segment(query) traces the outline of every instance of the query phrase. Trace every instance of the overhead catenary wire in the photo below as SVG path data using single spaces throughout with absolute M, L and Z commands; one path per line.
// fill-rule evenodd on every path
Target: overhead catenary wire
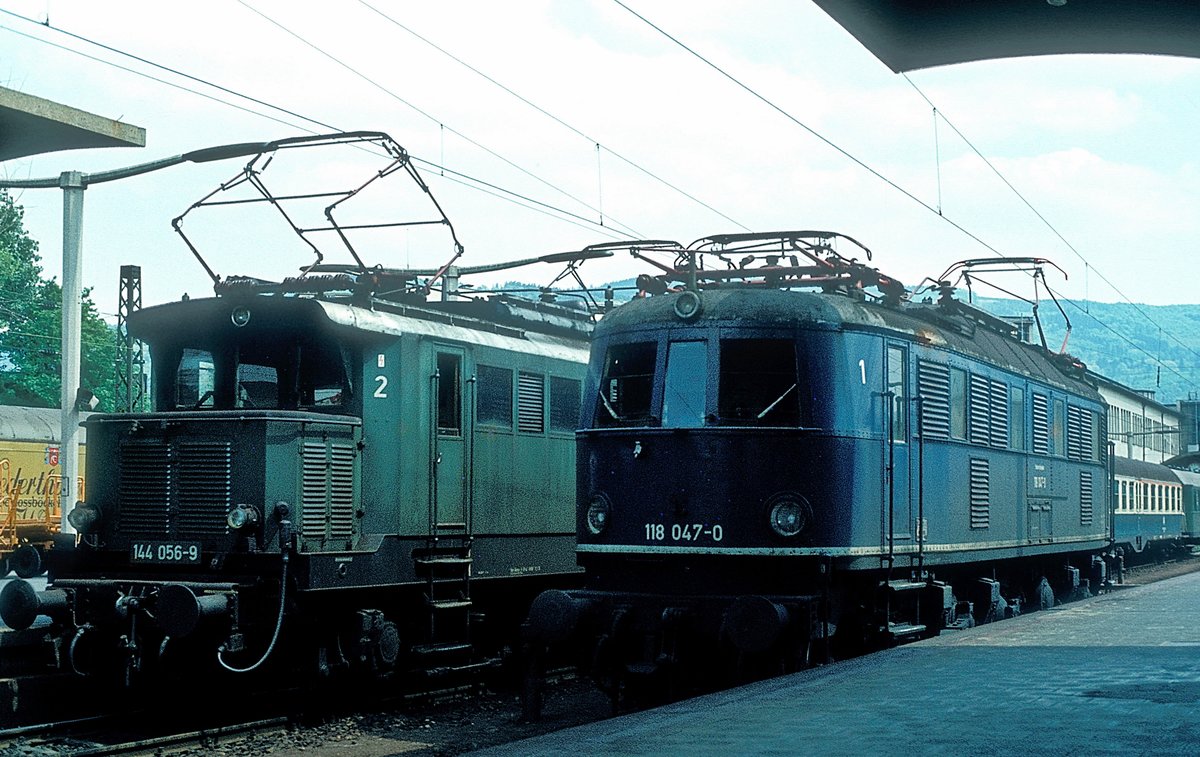
M 244 0 L 238 0 L 238 3 L 293 38 L 388 96 L 465 141 L 508 165 L 521 173 L 589 209 L 598 212 L 597 208 L 584 200 L 522 166 L 462 132 L 447 125 L 440 119 L 409 101 L 381 83 L 250 4 Z M 609 220 L 614 223 L 635 238 L 646 236 L 610 216 Z
M 997 177 L 1085 266 L 1085 302 L 1089 276 L 1092 271 L 1117 294 L 1130 305 L 1146 320 L 1161 331 L 1162 326 L 1138 304 L 1129 297 L 1098 268 L 1094 265 L 1034 206 L 981 150 L 959 130 L 957 126 L 945 115 L 907 74 L 903 74 L 904 78 L 912 87 L 934 110 L 935 118 L 945 123 Z M 1173 334 L 1168 331 L 1167 336 L 1200 360 L 1200 353 L 1193 349 Z
M 141 77 L 242 111 L 249 114 L 262 117 L 292 128 L 301 128 L 288 121 L 259 112 L 200 91 L 129 67 L 58 44 L 46 39 L 25 33 L 7 26 L 0 25 L 0 29 L 16 35 Z M 46 27 L 53 30 L 107 50 L 112 49 L 100 43 L 94 42 L 54 27 Z M 146 61 L 140 57 L 113 51 L 146 63 L 154 67 L 174 73 L 173 69 Z M 217 85 L 180 73 L 179 75 L 218 89 L 225 89 Z M 27 20 L 30 20 L 0 7 L 1 13 Z M 325 125 L 303 116 L 295 115 L 303 120 L 319 124 L 336 131 L 336 128 Z M 253 102 L 258 102 L 255 98 L 231 92 L 237 96 Z M 286 109 L 261 103 L 278 111 L 289 113 Z M 305 129 L 301 129 L 313 134 L 318 132 Z
M 944 213 L 940 207 L 935 207 L 921 199 L 867 163 L 802 121 L 794 115 L 698 52 L 620 0 L 612 0 L 616 4 L 729 81 L 763 103 L 776 112 L 899 193 L 911 200 L 986 249 L 1002 258 L 1010 257 Z M 1102 321 L 1072 300 L 1060 298 L 1078 309 L 1137 349 L 1163 365 L 1159 360 L 1130 339 Z M 1165 366 L 1190 385 L 1200 387 L 1195 380 L 1190 379 L 1170 366 Z
M 603 228 L 597 230 L 595 221 L 547 204 L 509 190 L 503 189 L 484 181 L 417 157 L 411 156 L 412 160 L 439 171 L 439 175 L 449 181 L 469 187 L 532 211 L 537 212 L 600 234 L 614 240 L 618 240 L 626 238 Z M 553 213 L 545 209 L 552 209 Z
M 1008 257 L 971 231 L 943 214 L 936 208 L 918 197 L 867 163 L 802 121 L 797 117 L 754 89 L 687 45 L 683 42 L 619 0 L 612 1 L 666 38 L 752 96 L 844 157 L 848 159 L 893 189 L 944 221 L 986 249 L 1001 257 Z
M 43 24 L 20 14 L 1 8 L 0 13 L 10 16 L 157 69 L 289 116 L 328 131 L 343 131 L 338 126 L 171 67 L 69 31 Z M 33 41 L 164 85 L 310 134 L 320 133 L 311 128 L 253 109 L 178 83 L 33 35 L 0 24 L 0 29 Z M 613 226 L 602 226 L 592 220 L 545 202 L 536 201 L 513 191 L 478 179 L 463 172 L 458 172 L 459 176 L 470 181 L 457 183 L 499 198 L 505 195 L 535 203 L 552 211 L 538 210 L 543 214 L 578 226 L 580 220 L 590 225 L 583 228 L 613 230 Z M 631 237 L 641 237 L 641 234 L 629 229 Z M 493 191 L 483 191 L 482 185 L 490 185 Z M 601 231 L 606 237 L 612 234 Z
M 686 198 L 696 203 L 747 232 L 751 229 L 718 209 L 648 169 L 632 159 L 608 146 L 502 83 L 396 19 L 365 0 L 358 0 L 360 4 L 377 14 L 408 34 L 494 85 L 531 108 L 542 114 L 588 142 L 595 144 L 597 151 L 602 150 Z

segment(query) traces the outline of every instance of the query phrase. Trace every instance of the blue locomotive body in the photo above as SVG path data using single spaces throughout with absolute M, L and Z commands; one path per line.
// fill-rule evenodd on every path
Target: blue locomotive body
M 967 319 L 913 306 L 902 311 L 834 295 L 770 290 L 735 289 L 704 293 L 704 314 L 688 324 L 673 315 L 671 296 L 637 300 L 607 317 L 597 330 L 584 397 L 594 397 L 594 414 L 579 435 L 579 554 L 584 566 L 620 554 L 803 557 L 829 558 L 842 570 L 877 570 L 883 562 L 917 567 L 1101 549 L 1108 541 L 1106 472 L 1097 429 L 1103 428 L 1104 406 L 1095 390 L 1046 354 Z M 611 511 L 601 532 L 589 527 L 586 510 L 596 499 L 607 502 Z M 801 527 L 773 528 L 772 511 L 801 520 Z
M 951 298 L 923 306 L 885 297 L 870 302 L 856 289 L 814 292 L 750 284 L 721 285 L 638 298 L 605 317 L 596 328 L 584 391 L 583 427 L 577 436 L 577 557 L 587 573 L 586 589 L 543 593 L 530 609 L 529 639 L 547 647 L 573 640 L 598 679 L 616 693 L 630 676 L 645 674 L 674 686 L 728 672 L 736 679 L 810 665 L 811 659 L 934 634 L 946 626 L 1011 615 L 1025 601 L 1044 607 L 1105 580 L 1102 553 L 1112 544 L 1105 405 L 1078 361 L 1017 340 L 1010 325 Z

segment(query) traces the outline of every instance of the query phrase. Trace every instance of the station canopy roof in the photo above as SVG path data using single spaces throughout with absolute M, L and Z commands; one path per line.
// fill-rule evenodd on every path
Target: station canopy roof
M 145 129 L 93 114 L 31 95 L 0 87 L 0 161 L 63 150 L 105 147 L 143 147 L 145 143 Z
M 1200 57 L 1200 0 L 984 0 L 814 0 L 814 2 L 895 72 L 988 59 L 1070 53 L 1132 53 Z

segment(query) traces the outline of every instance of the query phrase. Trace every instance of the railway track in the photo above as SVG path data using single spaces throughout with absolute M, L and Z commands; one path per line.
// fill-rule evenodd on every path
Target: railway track
M 234 739 L 242 739 L 255 734 L 285 734 L 291 721 L 285 717 L 281 717 L 189 730 L 176 731 L 154 736 L 127 736 L 129 724 L 116 722 L 118 716 L 108 715 L 19 728 L 0 733 L 1 752 L 34 756 L 70 754 L 76 757 L 108 755 L 160 754 L 165 751 L 183 751 L 189 748 L 215 750 Z M 129 721 L 129 715 L 122 715 L 120 720 Z
M 589 682 L 561 669 L 546 682 L 544 718 L 538 723 L 523 723 L 517 685 L 489 688 L 479 683 L 398 693 L 382 697 L 364 690 L 352 699 L 331 695 L 314 698 L 294 689 L 244 697 L 235 705 L 203 708 L 196 702 L 174 702 L 168 713 L 146 709 L 47 722 L 0 730 L 0 757 L 58 757 L 68 755 L 114 755 L 169 754 L 173 757 L 190 757 L 221 752 L 231 754 L 355 754 L 451 755 L 610 717 L 611 701 Z M 1200 557 L 1190 556 L 1155 564 L 1127 568 L 1123 587 L 1148 583 L 1200 570 Z M 79 678 L 61 682 L 60 695 L 79 698 Z M 234 710 L 243 717 L 230 717 Z

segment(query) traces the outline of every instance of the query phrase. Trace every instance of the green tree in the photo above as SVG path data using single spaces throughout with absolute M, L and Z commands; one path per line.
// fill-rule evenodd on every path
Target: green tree
M 0 189 L 0 404 L 58 407 L 60 398 L 61 288 L 56 281 L 43 279 L 37 242 L 28 235 L 23 224 L 24 209 L 15 203 L 7 191 Z M 90 290 L 83 293 L 81 385 L 95 393 L 101 402 L 100 409 L 115 409 L 115 381 L 116 349 L 114 329 L 103 321 L 90 297 Z

